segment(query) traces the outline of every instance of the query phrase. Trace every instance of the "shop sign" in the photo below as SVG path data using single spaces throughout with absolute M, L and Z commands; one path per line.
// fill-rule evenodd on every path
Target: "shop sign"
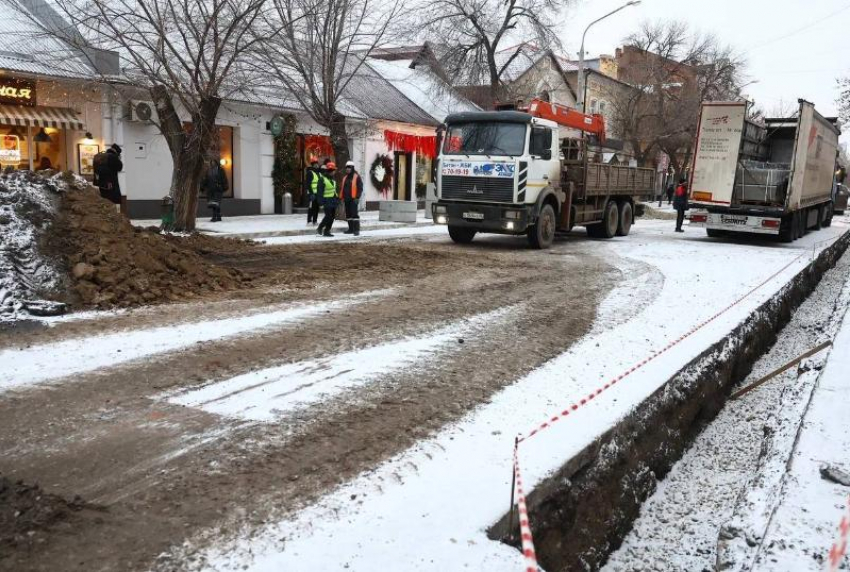
M 5 104 L 32 106 L 36 106 L 36 85 L 34 81 L 10 78 L 0 78 L 0 103 Z
M 16 135 L 0 135 L 0 163 L 19 163 L 21 159 L 20 138 Z

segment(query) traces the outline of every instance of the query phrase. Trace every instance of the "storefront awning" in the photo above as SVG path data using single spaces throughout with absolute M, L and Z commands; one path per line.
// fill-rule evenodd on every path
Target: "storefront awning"
M 37 127 L 48 127 L 84 131 L 86 126 L 78 119 L 75 111 L 69 108 L 8 106 L 0 105 L 0 125 L 30 126 Z

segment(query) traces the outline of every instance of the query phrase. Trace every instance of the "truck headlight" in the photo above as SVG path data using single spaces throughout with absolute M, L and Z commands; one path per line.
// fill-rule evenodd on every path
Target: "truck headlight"
M 437 216 L 435 220 L 436 224 L 447 224 L 447 217 L 444 215 L 439 215 L 441 216 Z
M 515 223 L 511 221 L 509 221 L 505 223 L 505 229 L 508 230 L 514 230 L 515 226 Z
M 517 220 L 521 218 L 521 211 L 511 210 L 506 210 L 508 211 L 504 211 L 504 218 L 509 219 Z
M 435 213 L 440 214 L 444 214 L 447 212 L 446 207 L 447 206 L 441 205 L 435 205 L 434 210 Z

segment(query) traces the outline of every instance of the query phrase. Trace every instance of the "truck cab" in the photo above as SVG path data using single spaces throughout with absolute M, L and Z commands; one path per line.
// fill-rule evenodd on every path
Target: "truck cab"
M 554 237 L 558 208 L 565 200 L 561 187 L 561 172 L 559 127 L 555 122 L 517 111 L 457 113 L 447 118 L 436 171 L 437 200 L 432 207 L 435 223 L 447 225 L 452 240 L 462 243 L 470 242 L 477 232 L 519 235 L 528 234 L 533 244 L 533 235 L 540 235 L 545 247 Z M 547 201 L 552 204 L 541 222 L 542 207 Z

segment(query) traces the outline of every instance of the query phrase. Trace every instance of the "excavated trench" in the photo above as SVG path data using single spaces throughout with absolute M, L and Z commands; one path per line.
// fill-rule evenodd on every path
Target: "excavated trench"
M 757 360 L 775 343 L 777 334 L 789 321 L 794 311 L 816 287 L 824 273 L 835 265 L 850 243 L 850 233 L 845 233 L 724 339 L 713 345 L 667 381 L 637 409 L 567 462 L 554 474 L 536 487 L 527 499 L 538 562 L 548 572 L 596 571 L 600 569 L 610 553 L 617 549 L 639 514 L 640 507 L 704 427 L 718 414 L 735 384 L 746 377 Z M 489 531 L 490 538 L 519 547 L 516 520 L 511 523 L 506 513 Z

